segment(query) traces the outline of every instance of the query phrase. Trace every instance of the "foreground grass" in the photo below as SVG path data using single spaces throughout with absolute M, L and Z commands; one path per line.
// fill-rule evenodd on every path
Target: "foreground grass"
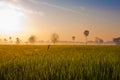
M 120 46 L 51 46 L 50 50 L 48 52 L 47 50 L 47 46 L 18 46 L 12 45 L 14 46 L 0 46 L 0 80 L 120 80 Z

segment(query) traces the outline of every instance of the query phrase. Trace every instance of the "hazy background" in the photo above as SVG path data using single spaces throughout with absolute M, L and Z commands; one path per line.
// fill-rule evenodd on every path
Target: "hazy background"
M 3 37 L 7 37 L 11 36 L 14 37 L 19 36 L 21 39 L 26 40 L 27 40 L 30 35 L 36 35 L 39 40 L 50 40 L 50 35 L 53 33 L 58 33 L 60 37 L 60 40 L 72 40 L 72 38 L 71 38 L 73 35 L 76 36 L 76 41 L 84 41 L 85 38 L 83 34 L 84 30 L 89 30 L 90 32 L 90 34 L 88 38 L 89 40 L 93 40 L 96 38 L 94 37 L 99 37 L 105 40 L 106 41 L 111 40 L 115 37 L 119 37 L 120 35 L 120 1 L 118 0 L 0 0 L 0 4 L 1 2 L 5 2 L 7 4 L 11 4 L 16 6 L 20 8 L 23 12 L 25 14 L 24 25 L 21 26 L 24 27 L 24 30 L 20 32 L 12 34 L 11 35 L 7 33 L 1 33 L 0 31 L 0 36 Z

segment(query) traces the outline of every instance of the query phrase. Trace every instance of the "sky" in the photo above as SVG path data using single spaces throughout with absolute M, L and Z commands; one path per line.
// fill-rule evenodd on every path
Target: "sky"
M 0 31 L 1 35 L 0 36 L 5 37 L 10 36 L 14 37 L 18 36 L 22 39 L 27 40 L 27 38 L 31 35 L 37 35 L 35 36 L 39 39 L 37 40 L 46 40 L 44 41 L 50 40 L 50 36 L 52 33 L 56 33 L 59 35 L 60 39 L 65 41 L 68 40 L 72 40 L 72 36 L 76 36 L 76 41 L 83 41 L 85 40 L 84 33 L 83 35 L 84 30 L 89 30 L 90 32 L 89 37 L 88 35 L 88 40 L 95 40 L 95 37 L 97 37 L 101 38 L 106 41 L 111 41 L 113 38 L 118 37 L 120 36 L 120 0 L 0 0 L 1 5 L 2 5 L 4 1 L 4 4 L 8 5 L 10 4 L 16 6 L 16 10 L 15 11 L 20 13 L 20 12 L 24 14 L 25 18 L 24 20 L 20 20 L 25 22 L 23 23 L 21 23 L 24 30 L 20 32 L 20 31 L 10 35 L 7 33 Z M 0 6 L 1 7 L 0 10 L 3 8 Z M 12 29 L 12 25 L 10 28 Z

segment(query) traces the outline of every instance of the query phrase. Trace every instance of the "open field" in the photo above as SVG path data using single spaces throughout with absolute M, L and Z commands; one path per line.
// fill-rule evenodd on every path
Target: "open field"
M 0 80 L 120 80 L 120 46 L 71 46 L 51 46 L 49 50 L 47 52 L 47 46 L 38 46 L 17 45 L 19 46 L 13 45 L 1 45 L 0 48 Z

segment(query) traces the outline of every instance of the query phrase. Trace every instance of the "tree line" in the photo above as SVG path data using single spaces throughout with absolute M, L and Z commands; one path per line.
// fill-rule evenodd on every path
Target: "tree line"
M 50 37 L 52 43 L 54 44 L 59 41 L 59 35 L 57 33 L 53 33 Z M 88 43 L 88 37 L 90 33 L 90 31 L 89 30 L 85 30 L 83 33 L 85 37 L 85 45 L 89 44 Z M 28 40 L 27 44 L 28 43 L 34 44 L 36 41 L 36 36 L 35 35 L 31 35 L 28 39 Z M 97 44 L 101 44 L 104 43 L 104 40 L 98 37 L 97 38 L 96 36 L 95 41 Z M 116 38 L 115 39 L 114 37 L 113 42 L 118 45 L 120 44 L 120 37 Z M 12 37 L 9 37 L 8 41 L 5 37 L 4 40 L 5 43 L 9 41 L 10 43 L 14 42 L 12 41 Z M 15 40 L 16 44 L 20 44 L 21 43 L 21 39 L 18 37 L 16 37 L 16 42 Z M 75 41 L 76 37 L 74 36 L 72 36 L 73 44 Z

